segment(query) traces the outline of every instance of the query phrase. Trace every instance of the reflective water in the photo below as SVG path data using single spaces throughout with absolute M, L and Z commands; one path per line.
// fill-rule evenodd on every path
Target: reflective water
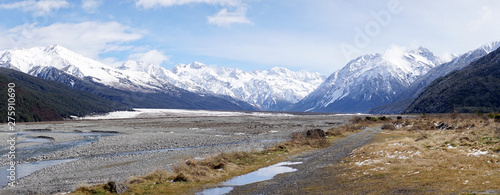
M 221 195 L 229 193 L 235 186 L 240 186 L 258 182 L 269 180 L 275 176 L 279 174 L 298 171 L 297 169 L 287 166 L 292 165 L 300 164 L 303 162 L 281 162 L 276 164 L 275 164 L 241 176 L 236 177 L 222 183 L 220 187 L 213 188 L 204 190 L 204 191 L 197 193 L 197 195 Z

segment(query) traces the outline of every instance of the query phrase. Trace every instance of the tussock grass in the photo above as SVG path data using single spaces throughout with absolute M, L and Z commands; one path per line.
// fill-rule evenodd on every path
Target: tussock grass
M 322 189 L 321 193 L 342 194 L 353 192 L 379 194 L 407 193 L 414 194 L 449 194 L 482 192 L 489 190 L 500 190 L 500 138 L 497 134 L 498 124 L 494 120 L 480 115 L 451 113 L 443 115 L 432 115 L 411 119 L 401 119 L 385 125 L 395 128 L 388 128 L 377 135 L 374 142 L 355 150 L 351 155 L 327 171 L 336 171 L 337 176 L 331 180 L 339 185 L 336 187 Z

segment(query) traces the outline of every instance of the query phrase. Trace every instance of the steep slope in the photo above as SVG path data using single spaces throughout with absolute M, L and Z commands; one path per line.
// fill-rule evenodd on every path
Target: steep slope
M 408 113 L 443 113 L 456 111 L 465 112 L 474 112 L 478 110 L 487 111 L 498 111 L 500 108 L 500 48 L 489 54 L 473 62 L 468 66 L 460 70 L 449 74 L 436 80 L 423 90 L 407 109 L 403 112 Z
M 325 78 L 318 73 L 312 73 L 305 71 L 294 72 L 287 69 L 278 67 L 265 71 L 256 71 L 248 72 L 232 68 L 216 68 L 210 67 L 198 62 L 187 64 L 178 64 L 171 71 L 163 68 L 142 62 L 133 61 L 129 61 L 117 68 L 121 70 L 127 70 L 140 71 L 148 73 L 159 79 L 164 80 L 176 86 L 186 90 L 198 93 L 229 96 L 247 102 L 264 110 L 281 110 L 285 107 L 297 102 L 303 98 L 317 87 Z
M 377 114 L 391 114 L 402 113 L 414 100 L 423 89 L 431 83 L 438 78 L 446 75 L 454 71 L 459 70 L 465 67 L 471 63 L 486 55 L 500 47 L 500 42 L 491 42 L 493 43 L 486 44 L 476 49 L 463 54 L 449 62 L 438 66 L 432 69 L 424 75 L 418 78 L 412 83 L 408 89 L 402 92 L 401 96 L 398 97 L 396 102 L 371 109 L 368 113 Z
M 250 110 L 256 109 L 247 103 L 224 96 L 205 95 L 201 95 L 178 88 L 169 83 L 155 77 L 148 73 L 130 70 L 120 70 L 110 67 L 91 59 L 82 56 L 60 46 L 55 45 L 44 48 L 40 47 L 28 49 L 10 50 L 4 52 L 0 52 L 0 66 L 17 70 L 45 79 L 54 80 L 76 89 L 92 92 L 94 94 L 134 107 L 161 108 L 211 109 Z
M 348 63 L 345 67 L 331 75 L 318 88 L 302 100 L 288 109 L 296 111 L 331 112 L 352 113 L 365 112 L 371 108 L 382 105 L 394 102 L 398 96 L 420 76 L 426 73 L 437 65 L 443 62 L 427 49 L 421 47 L 415 50 L 408 51 L 398 48 L 393 48 L 381 53 L 365 55 L 359 57 Z
M 0 68 L 0 96 L 7 97 L 7 83 L 15 83 L 16 104 L 15 109 L 17 122 L 28 122 L 54 120 L 61 120 L 72 115 L 77 116 L 82 116 L 93 113 L 100 113 L 128 109 L 125 105 L 105 99 L 87 92 L 74 90 L 67 86 L 54 81 L 49 81 L 31 76 L 15 70 L 4 68 Z M 6 122 L 7 117 L 5 112 L 0 112 L 0 122 Z M 0 105 L 0 110 L 8 111 L 6 101 Z

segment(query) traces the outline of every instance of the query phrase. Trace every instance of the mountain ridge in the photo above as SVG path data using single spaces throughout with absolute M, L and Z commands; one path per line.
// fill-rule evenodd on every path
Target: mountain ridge
M 499 48 L 500 46 L 500 41 L 495 41 L 483 45 L 476 49 L 467 52 L 451 60 L 450 62 L 444 63 L 432 69 L 424 75 L 418 78 L 405 90 L 402 93 L 395 102 L 385 105 L 370 109 L 367 113 L 376 114 L 398 114 L 403 112 L 414 100 L 423 90 L 427 86 L 435 80 L 450 73 L 454 71 L 459 70 L 469 65 L 469 64 Z
M 455 71 L 434 81 L 422 91 L 403 113 L 443 113 L 456 111 L 463 112 L 474 112 L 478 111 L 487 112 L 494 112 L 500 110 L 500 48 L 471 63 L 463 69 Z

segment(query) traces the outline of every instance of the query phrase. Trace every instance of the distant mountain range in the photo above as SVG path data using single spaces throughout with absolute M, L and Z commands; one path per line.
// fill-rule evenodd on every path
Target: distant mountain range
M 248 72 L 233 68 L 214 68 L 198 62 L 187 64 L 177 64 L 171 71 L 164 68 L 143 62 L 133 61 L 128 61 L 117 69 L 124 70 L 138 71 L 148 73 L 159 79 L 166 81 L 177 87 L 193 92 L 204 94 L 222 95 L 231 97 L 251 104 L 262 110 L 279 111 L 288 106 L 297 102 L 306 96 L 324 81 L 325 77 L 318 73 L 311 73 L 303 70 L 297 72 L 291 71 L 285 68 L 276 67 L 266 71 L 257 71 Z
M 226 96 L 207 95 L 195 93 L 184 90 L 144 72 L 121 70 L 108 66 L 94 60 L 90 59 L 57 45 L 46 47 L 39 47 L 28 49 L 8 50 L 0 53 L 0 67 L 11 68 L 41 78 L 53 80 L 63 83 L 75 89 L 89 91 L 95 94 L 124 104 L 131 107 L 156 108 L 175 108 L 198 109 L 233 110 L 255 110 L 255 107 L 243 101 Z
M 132 107 L 163 108 L 205 109 L 224 110 L 278 110 L 297 102 L 318 86 L 325 79 L 321 74 L 304 71 L 293 72 L 285 68 L 274 68 L 268 71 L 259 71 L 247 72 L 237 69 L 222 68 L 216 69 L 197 62 L 188 65 L 180 64 L 174 67 L 172 71 L 144 62 L 128 61 L 118 68 L 114 68 L 83 56 L 57 45 L 46 47 L 38 47 L 27 49 L 17 49 L 0 52 L 0 67 L 11 68 L 41 78 L 58 81 L 79 90 L 87 91 Z

